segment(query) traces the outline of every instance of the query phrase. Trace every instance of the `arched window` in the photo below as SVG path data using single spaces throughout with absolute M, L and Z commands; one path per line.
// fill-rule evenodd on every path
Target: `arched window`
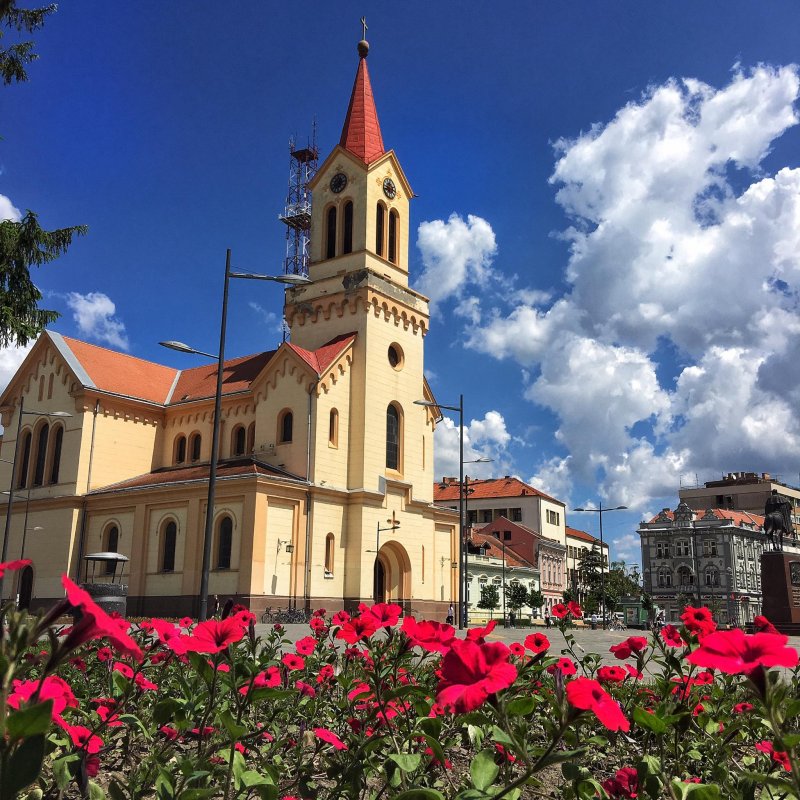
M 292 441 L 293 433 L 293 416 L 291 411 L 284 411 L 280 419 L 279 432 L 279 443 L 287 443 Z
M 331 206 L 327 211 L 326 220 L 326 259 L 334 258 L 336 254 L 336 235 L 337 211 L 335 206 Z
M 383 256 L 384 248 L 385 209 L 384 204 L 378 201 L 376 211 L 376 243 L 375 248 L 377 256 Z
M 246 432 L 243 425 L 238 425 L 233 429 L 231 441 L 231 452 L 233 456 L 240 456 L 245 454 L 246 442 Z
M 174 448 L 174 460 L 176 464 L 184 463 L 186 459 L 186 437 L 182 434 L 176 438 Z
M 47 448 L 49 433 L 49 425 L 45 423 L 40 429 L 37 438 L 37 450 L 33 486 L 40 486 L 44 483 L 44 479 L 46 468 Z
M 111 525 L 106 531 L 104 539 L 104 543 L 102 548 L 105 552 L 109 552 L 113 553 L 118 552 L 119 542 L 119 528 L 115 525 Z M 116 566 L 115 562 L 107 561 L 105 564 L 105 574 L 113 574 L 115 570 Z
M 191 462 L 199 461 L 201 457 L 201 450 L 202 438 L 200 433 L 195 432 L 191 436 L 189 449 Z
M 57 484 L 59 480 L 60 464 L 60 460 L 62 451 L 64 430 L 63 426 L 59 425 L 55 430 L 53 446 L 53 451 L 50 470 L 50 484 Z
M 705 568 L 705 585 L 711 587 L 716 587 L 719 585 L 718 578 L 718 571 L 713 567 L 710 566 Z
M 233 532 L 233 522 L 230 516 L 225 515 L 220 521 L 218 528 L 217 561 L 217 569 L 230 569 L 231 565 L 232 544 Z
M 399 411 L 394 404 L 390 404 L 387 408 L 386 429 L 386 467 L 390 469 L 399 470 L 400 466 L 400 431 L 401 423 Z
M 351 253 L 353 248 L 353 205 L 352 201 L 347 201 L 344 206 L 343 211 L 343 244 L 342 251 L 344 254 Z
M 388 259 L 393 263 L 397 263 L 397 245 L 399 233 L 399 216 L 397 211 L 393 209 L 389 215 L 388 238 Z
M 329 444 L 334 447 L 338 446 L 338 409 L 331 409 L 329 417 Z
M 45 382 L 45 377 L 41 376 L 39 381 L 38 398 L 39 401 L 42 401 L 44 396 Z
M 690 586 L 694 584 L 694 577 L 689 567 L 685 566 L 678 567 L 678 582 L 681 587 Z
M 168 521 L 164 527 L 162 534 L 161 561 L 161 572 L 173 572 L 175 568 L 175 561 L 177 538 L 177 524 L 173 521 Z
M 22 447 L 22 458 L 17 480 L 18 487 L 25 488 L 28 484 L 28 477 L 30 461 L 30 457 L 32 444 L 32 432 L 30 430 L 23 432 Z
M 52 398 L 52 394 L 54 381 L 54 375 L 55 374 L 51 373 L 48 380 L 47 398 L 50 399 Z
M 247 453 L 253 453 L 255 450 L 255 422 L 251 422 L 247 429 Z
M 334 569 L 334 554 L 335 538 L 333 533 L 329 533 L 326 535 L 325 548 L 325 571 L 326 575 L 333 575 Z

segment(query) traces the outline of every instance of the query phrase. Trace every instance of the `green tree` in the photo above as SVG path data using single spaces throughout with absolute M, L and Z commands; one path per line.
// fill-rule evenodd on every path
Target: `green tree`
M 499 605 L 499 590 L 497 586 L 488 584 L 481 586 L 481 596 L 477 606 L 481 609 L 490 611 L 490 617 L 493 618 L 493 612 Z
M 521 608 L 529 603 L 529 594 L 525 586 L 517 582 L 512 582 L 505 587 L 505 593 L 506 603 L 510 611 L 515 613 L 518 617 Z
M 529 591 L 529 604 L 532 609 L 541 609 L 544 605 L 545 599 L 541 591 L 537 590 Z
M 86 234 L 87 226 L 76 226 L 48 231 L 39 226 L 37 215 L 29 210 L 20 221 L 6 220 L 0 222 L 0 348 L 15 344 L 24 346 L 60 315 L 56 311 L 39 308 L 42 295 L 31 279 L 30 268 L 48 263 L 64 253 L 71 244 L 73 236 Z M 56 10 L 55 4 L 36 9 L 18 9 L 15 0 L 0 0 L 0 39 L 3 27 L 28 35 L 42 27 L 48 15 Z M 38 58 L 31 41 L 22 41 L 5 48 L 0 48 L 0 74 L 5 85 L 28 80 L 26 66 Z

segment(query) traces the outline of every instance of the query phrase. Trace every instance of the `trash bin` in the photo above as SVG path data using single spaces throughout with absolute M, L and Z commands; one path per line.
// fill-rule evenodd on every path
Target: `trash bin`
M 123 617 L 126 615 L 127 605 L 128 585 L 122 583 L 124 565 L 129 559 L 122 554 L 111 552 L 91 553 L 84 557 L 85 563 L 84 579 L 81 586 L 103 610 L 109 613 L 116 613 Z M 100 568 L 99 575 L 97 568 L 99 564 Z M 91 575 L 89 569 L 91 565 Z

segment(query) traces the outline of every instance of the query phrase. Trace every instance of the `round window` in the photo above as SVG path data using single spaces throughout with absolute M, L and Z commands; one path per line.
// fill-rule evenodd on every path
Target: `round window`
M 388 351 L 388 359 L 391 367 L 396 370 L 402 369 L 403 363 L 403 352 L 399 345 L 395 343 L 389 346 Z

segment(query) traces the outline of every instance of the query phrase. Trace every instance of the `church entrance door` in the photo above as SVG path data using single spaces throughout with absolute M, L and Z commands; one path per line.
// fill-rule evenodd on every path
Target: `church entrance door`
M 391 541 L 382 546 L 377 560 L 378 566 L 376 573 L 376 585 L 379 589 L 378 602 L 394 603 L 402 606 L 405 614 L 410 613 L 411 583 L 411 569 L 410 560 L 404 547 L 399 542 Z

